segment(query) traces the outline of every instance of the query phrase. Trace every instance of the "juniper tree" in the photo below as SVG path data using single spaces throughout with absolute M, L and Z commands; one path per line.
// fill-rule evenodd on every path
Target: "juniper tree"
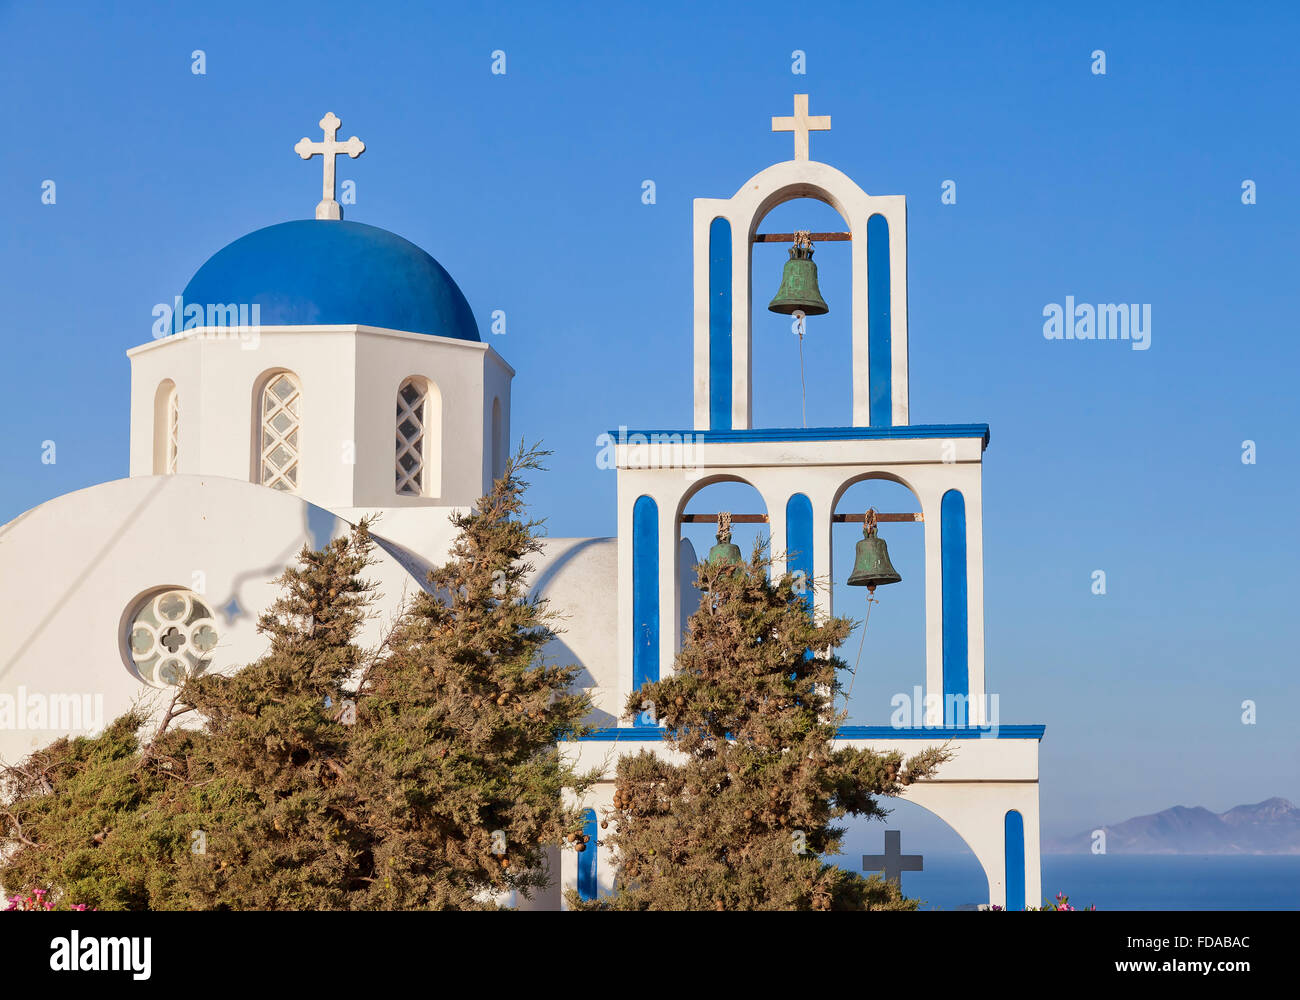
M 526 895 L 548 882 L 544 847 L 579 840 L 580 817 L 562 802 L 566 790 L 585 786 L 557 750 L 556 743 L 574 731 L 591 707 L 587 696 L 570 690 L 578 668 L 542 662 L 542 648 L 556 635 L 553 612 L 527 590 L 528 557 L 541 551 L 541 522 L 524 519 L 525 472 L 539 469 L 546 452 L 520 447 L 488 494 L 452 519 L 459 532 L 449 562 L 430 573 L 430 591 L 419 595 L 390 638 L 388 654 L 368 671 L 360 690 L 349 783 L 374 842 L 367 875 L 369 891 L 362 905 L 378 908 L 473 908 L 494 906 L 497 893 L 519 889 Z
M 173 892 L 175 876 L 174 858 L 188 847 L 188 826 L 164 805 L 173 796 L 178 779 L 159 764 L 175 755 L 183 758 L 200 734 L 181 730 L 145 738 L 150 714 L 138 706 L 117 719 L 98 735 L 60 739 L 0 773 L 0 884 L 11 894 L 44 890 L 61 906 L 80 905 L 102 910 L 152 908 Z M 163 755 L 144 756 L 142 748 L 155 746 Z
M 912 909 L 917 905 L 877 876 L 866 878 L 827 863 L 825 857 L 839 853 L 844 829 L 836 823 L 844 816 L 884 817 L 878 797 L 896 795 L 906 784 L 930 776 L 948 755 L 939 747 L 903 759 L 901 754 L 832 746 L 837 720 L 832 705 L 844 662 L 829 652 L 847 638 L 854 624 L 842 616 L 818 622 L 789 574 L 773 581 L 764 551 L 757 545 L 748 564 L 697 567 L 697 583 L 704 597 L 689 622 L 674 674 L 633 692 L 625 706 L 628 717 L 649 711 L 666 726 L 665 745 L 685 757 L 681 764 L 644 750 L 621 759 L 616 768 L 613 808 L 601 825 L 618 861 L 615 894 L 586 904 L 570 893 L 570 906 L 595 909 L 744 910 L 781 909 Z
M 345 776 L 353 708 L 348 691 L 361 666 L 363 653 L 356 641 L 375 587 L 360 575 L 371 562 L 372 541 L 365 520 L 347 536 L 332 540 L 318 552 L 306 547 L 278 580 L 283 593 L 259 619 L 258 628 L 271 639 L 268 655 L 230 675 L 204 675 L 185 684 L 183 699 L 204 719 L 205 739 L 198 741 L 190 755 L 172 766 L 184 768 L 189 796 L 183 807 L 186 821 L 193 823 L 191 849 L 178 863 L 178 894 L 168 903 L 189 908 L 254 909 L 347 909 L 370 841 L 352 806 Z
M 373 586 L 360 578 L 372 550 L 366 522 L 345 538 L 335 539 L 318 552 L 306 548 L 278 580 L 283 593 L 259 619 L 259 630 L 270 637 L 270 653 L 231 676 L 207 675 L 188 681 L 159 715 L 140 705 L 113 722 L 100 736 L 59 740 L 1 773 L 0 882 L 10 892 L 45 888 L 63 901 L 102 909 L 229 908 L 326 908 L 346 906 L 367 841 L 365 830 L 352 822 L 342 782 L 348 735 L 343 698 L 362 656 L 354 642 Z

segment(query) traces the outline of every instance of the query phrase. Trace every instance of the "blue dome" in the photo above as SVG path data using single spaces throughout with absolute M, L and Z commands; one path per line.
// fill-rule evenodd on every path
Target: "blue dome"
M 466 298 L 446 270 L 425 251 L 395 234 L 373 226 L 340 220 L 297 220 L 274 225 L 250 233 L 217 252 L 197 272 L 184 290 L 184 304 L 210 304 L 259 305 L 261 325 L 365 325 L 479 342 L 478 326 Z

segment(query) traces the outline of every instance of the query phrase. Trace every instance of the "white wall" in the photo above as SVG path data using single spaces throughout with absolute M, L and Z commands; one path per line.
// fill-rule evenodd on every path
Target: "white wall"
M 1039 743 L 1033 739 L 962 739 L 946 741 L 940 732 L 934 741 L 909 739 L 836 739 L 833 746 L 866 749 L 883 754 L 896 751 L 908 757 L 928 747 L 947 743 L 954 757 L 939 769 L 935 778 L 908 786 L 901 797 L 923 807 L 947 823 L 972 850 L 989 880 L 989 903 L 1006 906 L 1005 817 L 1008 810 L 1019 810 L 1024 822 L 1025 893 L 1027 906 L 1039 906 L 1042 900 L 1038 779 Z M 595 808 L 599 820 L 610 810 L 618 757 L 645 750 L 679 765 L 685 758 L 659 741 L 586 740 L 561 744 L 562 750 L 580 771 L 598 770 L 605 776 L 578 804 Z M 613 824 L 600 834 L 598 880 L 601 893 L 612 890 L 615 867 L 613 854 L 602 843 L 616 830 Z M 577 885 L 577 855 L 571 850 L 561 851 L 561 870 L 564 888 Z
M 281 368 L 295 373 L 302 387 L 299 496 L 326 507 L 418 507 L 466 505 L 482 494 L 490 483 L 491 451 L 484 448 L 492 399 L 500 397 L 507 428 L 512 370 L 487 344 L 358 326 L 270 327 L 238 331 L 192 330 L 129 350 L 132 370 L 130 475 L 153 475 L 154 400 L 158 384 L 168 378 L 176 383 L 180 402 L 179 472 L 258 480 L 257 389 L 264 374 Z M 394 483 L 396 398 L 399 384 L 410 375 L 423 376 L 438 387 L 441 403 L 440 494 L 426 497 L 397 496 Z
M 131 671 L 125 640 L 128 613 L 141 595 L 158 588 L 175 587 L 196 591 L 214 612 L 220 638 L 211 669 L 234 669 L 264 654 L 268 643 L 256 630 L 257 617 L 279 594 L 272 582 L 308 543 L 316 548 L 349 528 L 346 522 L 291 495 L 232 479 L 176 475 L 125 478 L 63 496 L 30 510 L 0 529 L 0 695 L 81 696 L 99 700 L 106 724 L 141 697 L 160 698 Z M 380 550 L 368 574 L 380 583 L 382 611 L 419 587 L 419 583 L 395 560 Z M 30 729 L 25 725 L 0 731 L 0 757 L 11 762 L 67 732 L 59 728 Z M 368 623 L 360 639 L 365 646 L 379 642 L 383 619 Z

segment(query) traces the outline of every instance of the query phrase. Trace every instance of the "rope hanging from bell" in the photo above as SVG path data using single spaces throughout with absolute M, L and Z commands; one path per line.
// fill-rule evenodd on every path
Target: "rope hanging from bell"
M 851 681 L 846 697 L 846 706 L 855 682 L 872 606 L 878 602 L 874 595 L 877 586 L 901 582 L 901 577 L 890 562 L 886 543 L 877 534 L 878 526 L 877 513 L 874 507 L 868 509 L 864 517 L 863 539 L 857 543 L 854 569 L 847 582 L 851 586 L 865 586 L 867 590 L 867 605 L 858 652 L 851 675 Z

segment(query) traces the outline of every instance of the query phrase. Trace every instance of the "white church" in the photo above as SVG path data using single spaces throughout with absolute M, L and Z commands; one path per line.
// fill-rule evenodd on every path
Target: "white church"
M 126 351 L 131 367 L 129 476 L 46 501 L 0 528 L 0 759 L 11 763 L 60 736 L 92 731 L 150 693 L 163 694 L 188 674 L 235 669 L 266 652 L 255 622 L 278 592 L 271 583 L 306 543 L 317 547 L 375 513 L 380 616 L 360 640 L 369 644 L 451 549 L 450 515 L 487 491 L 508 454 L 513 367 L 482 339 L 470 305 L 449 273 L 426 252 L 394 233 L 343 218 L 335 193 L 335 157 L 364 152 L 360 139 L 337 140 L 340 120 L 331 113 L 321 120 L 324 141 L 301 140 L 293 149 L 304 159 L 323 156 L 325 189 L 313 219 L 270 224 L 220 249 L 199 268 L 152 339 Z M 864 518 L 836 512 L 847 488 L 870 478 L 901 484 L 917 498 L 925 551 L 925 677 L 898 677 L 899 691 L 925 686 L 925 726 L 842 726 L 839 741 L 904 754 L 947 742 L 954 755 L 934 779 L 910 785 L 904 797 L 938 816 L 968 844 L 988 878 L 988 904 L 1019 910 L 1041 901 L 1038 772 L 1042 725 L 1006 725 L 985 717 L 981 458 L 990 440 L 987 424 L 909 424 L 906 205 L 903 196 L 869 195 L 843 172 L 809 157 L 809 132 L 830 128 L 830 117 L 809 115 L 807 95 L 795 95 L 794 115 L 772 118 L 772 130 L 794 133 L 794 157 L 747 178 L 732 197 L 694 200 L 694 412 L 688 425 L 615 433 L 610 444 L 617 476 L 617 538 L 551 538 L 534 564 L 533 588 L 566 617 L 549 657 L 579 665 L 594 705 L 591 735 L 562 746 L 584 767 L 612 767 L 619 754 L 663 745 L 661 728 L 619 716 L 631 691 L 671 670 L 695 597 L 693 545 L 682 536 L 687 502 L 719 481 L 746 483 L 762 496 L 775 565 L 818 581 L 811 598 L 818 613 L 832 613 L 833 587 L 851 568 L 832 566 L 832 523 Z M 847 232 L 815 236 L 851 242 L 852 427 L 766 428 L 752 427 L 751 260 L 759 225 L 776 206 L 802 197 L 822 200 L 841 215 Z M 557 883 L 531 905 L 558 909 L 568 886 L 586 897 L 612 890 L 615 859 L 596 841 L 596 818 L 611 806 L 613 782 L 604 782 L 585 800 L 593 850 L 557 852 Z M 875 868 L 898 870 L 896 838 Z M 953 700 L 968 706 L 965 720 L 944 715 Z

